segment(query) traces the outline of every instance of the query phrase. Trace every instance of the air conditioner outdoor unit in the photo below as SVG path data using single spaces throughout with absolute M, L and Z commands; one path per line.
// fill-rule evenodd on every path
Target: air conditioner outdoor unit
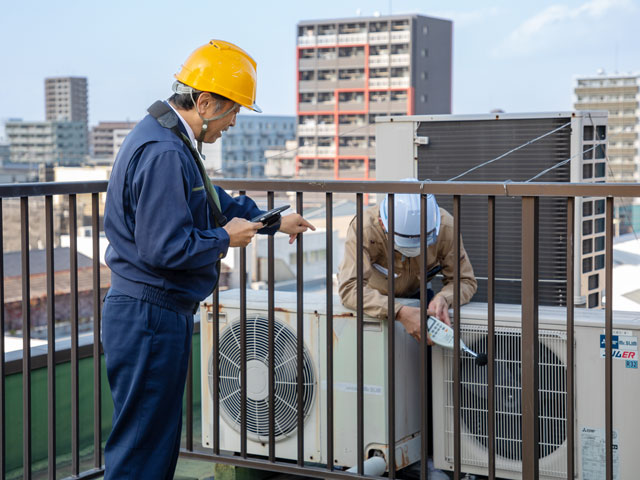
M 304 294 L 304 461 L 316 463 L 327 463 L 326 410 L 326 297 L 324 293 Z M 357 464 L 356 367 L 356 313 L 344 308 L 336 295 L 333 302 L 334 394 L 334 462 L 336 466 L 351 467 Z M 276 458 L 297 460 L 297 412 L 296 365 L 297 320 L 296 293 L 275 292 L 275 390 Z M 247 452 L 252 455 L 268 456 L 268 331 L 267 292 L 248 290 L 247 294 L 246 325 L 247 377 Z M 233 452 L 240 452 L 240 316 L 239 289 L 220 292 L 219 303 L 220 449 Z M 364 316 L 364 435 L 365 459 L 375 453 L 388 459 L 387 430 L 387 322 Z M 419 346 L 396 321 L 395 332 L 396 394 L 396 468 L 400 469 L 420 459 L 420 437 Z M 212 307 L 210 299 L 201 304 L 202 446 L 212 447 L 213 432 L 212 419 L 213 411 L 212 388 L 213 348 Z
M 566 310 L 561 307 L 539 307 L 539 466 L 541 479 L 566 478 L 567 428 L 575 431 L 575 460 L 577 479 L 598 480 L 605 478 L 605 406 L 604 311 L 575 310 L 575 425 L 566 425 Z M 496 305 L 495 422 L 496 476 L 500 478 L 521 479 L 521 313 L 519 305 Z M 640 416 L 637 412 L 640 395 L 640 374 L 638 368 L 638 337 L 640 333 L 640 313 L 614 312 L 613 358 L 613 393 L 614 478 L 622 480 L 638 478 L 640 470 L 639 440 Z M 468 355 L 462 353 L 461 380 L 461 468 L 464 472 L 486 475 L 488 462 L 487 427 L 487 367 L 477 367 Z M 440 469 L 453 470 L 453 352 L 434 347 L 432 368 L 434 423 L 434 443 L 434 463 Z M 474 351 L 486 352 L 487 338 L 487 304 L 473 303 L 461 308 L 461 329 L 463 341 Z

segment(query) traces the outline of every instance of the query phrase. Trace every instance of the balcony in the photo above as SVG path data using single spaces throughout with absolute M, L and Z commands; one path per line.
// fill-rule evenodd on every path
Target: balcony
M 338 38 L 336 34 L 328 34 L 326 35 L 318 35 L 317 38 L 317 45 L 322 46 L 335 45 L 337 42 Z
M 380 44 L 388 44 L 389 42 L 389 32 L 370 32 L 369 35 L 369 44 L 373 45 Z
M 316 134 L 317 128 L 315 124 L 299 124 L 297 127 L 297 132 L 299 136 L 315 136 Z
M 364 55 L 351 56 L 339 57 L 337 63 L 339 67 L 344 68 L 353 68 L 364 69 L 365 65 L 365 59 Z
M 391 32 L 391 42 L 392 44 L 399 43 L 407 43 L 410 41 L 411 37 L 411 32 L 407 30 L 403 31 L 395 31 Z
M 343 112 L 346 111 L 353 111 L 360 112 L 364 111 L 365 106 L 364 102 L 353 101 L 350 101 L 346 102 L 340 102 L 339 105 L 339 111 Z
M 538 204 L 541 197 L 554 197 L 565 202 L 570 213 L 580 197 L 605 198 L 606 252 L 604 280 L 607 292 L 613 292 L 614 201 L 619 198 L 640 198 L 639 184 L 592 184 L 433 182 L 414 183 L 318 181 L 310 178 L 307 182 L 212 179 L 227 191 L 267 192 L 263 199 L 271 207 L 293 190 L 298 211 L 322 210 L 316 222 L 328 226 L 291 247 L 296 270 L 288 295 L 268 279 L 264 292 L 250 290 L 246 269 L 238 269 L 239 283 L 251 296 L 252 304 L 237 291 L 227 291 L 223 305 L 218 292 L 203 304 L 202 323 L 197 322 L 193 342 L 193 359 L 187 382 L 182 459 L 193 459 L 315 478 L 383 478 L 344 472 L 337 458 L 345 453 L 332 446 L 349 443 L 357 470 L 364 472 L 370 428 L 379 425 L 383 432 L 396 431 L 396 420 L 412 412 L 395 410 L 409 390 L 416 394 L 417 404 L 428 401 L 429 380 L 446 400 L 442 415 L 433 415 L 437 449 L 446 449 L 455 477 L 462 477 L 460 461 L 467 461 L 465 446 L 499 445 L 510 425 L 504 414 L 517 418 L 510 437 L 517 446 L 519 457 L 506 462 L 497 448 L 488 447 L 480 461 L 492 468 L 509 463 L 510 475 L 529 480 L 543 475 L 550 437 L 539 436 L 538 431 L 555 431 L 556 466 L 565 478 L 572 478 L 579 441 L 578 419 L 585 411 L 600 419 L 601 439 L 594 437 L 602 459 L 598 464 L 613 478 L 614 452 L 622 458 L 619 469 L 627 468 L 637 451 L 637 415 L 619 416 L 629 406 L 635 411 L 635 370 L 614 357 L 614 323 L 624 315 L 613 311 L 612 301 L 591 315 L 573 307 L 574 245 L 561 252 L 538 252 Z M 103 475 L 103 443 L 110 430 L 111 401 L 104 371 L 100 340 L 101 293 L 108 284 L 106 272 L 99 262 L 100 197 L 106 190 L 107 182 L 1 185 L 2 208 L 14 202 L 18 205 L 17 226 L 2 233 L 3 255 L 10 241 L 20 245 L 20 308 L 9 308 L 8 290 L 0 289 L 4 315 L 14 315 L 23 327 L 23 352 L 1 353 L 2 441 L 0 448 L 1 478 L 98 478 Z M 494 266 L 501 255 L 495 240 L 506 230 L 517 228 L 522 232 L 521 304 L 509 309 L 495 304 L 492 289 L 486 303 L 460 307 L 458 295 L 454 298 L 454 339 L 486 346 L 489 362 L 485 370 L 477 370 L 469 353 L 433 348 L 434 359 L 443 368 L 427 371 L 425 342 L 395 343 L 404 333 L 397 323 L 365 316 L 361 301 L 355 312 L 342 308 L 335 296 L 321 292 L 310 306 L 303 281 L 310 263 L 323 263 L 322 287 L 331 292 L 338 258 L 334 258 L 336 196 L 348 196 L 353 200 L 358 236 L 356 251 L 361 251 L 365 195 L 412 193 L 453 197 L 453 238 L 458 238 L 462 222 L 485 222 L 490 233 L 486 240 L 488 265 Z M 307 338 L 313 338 L 313 382 L 307 382 L 293 371 L 292 391 L 299 403 L 311 384 L 316 390 L 314 415 L 305 418 L 302 403 L 291 405 L 293 430 L 277 441 L 293 443 L 285 459 L 281 443 L 276 446 L 276 409 L 268 408 L 258 418 L 248 407 L 245 387 L 239 395 L 237 423 L 247 427 L 232 429 L 218 386 L 222 385 L 219 359 L 209 364 L 199 348 L 203 337 L 221 340 L 232 317 L 220 313 L 236 304 L 239 331 L 253 336 L 258 316 L 247 312 L 263 308 L 265 372 L 277 363 L 275 315 L 290 317 L 296 326 L 296 301 L 308 308 L 309 316 L 298 321 L 306 336 L 296 337 L 292 326 L 281 334 L 294 332 L 291 361 L 302 368 L 306 360 L 304 346 Z M 538 306 L 538 263 L 556 259 L 566 264 L 567 307 Z M 391 472 L 407 465 L 403 454 L 421 457 L 421 439 L 427 439 L 429 426 L 418 414 L 413 442 L 382 433 L 380 451 Z M 62 276 L 65 280 L 71 338 L 65 342 L 54 337 L 55 312 Z M 85 268 L 78 261 L 79 204 L 88 205 L 92 255 Z M 264 239 L 263 276 L 270 280 L 287 240 L 283 235 Z M 62 229 L 70 234 L 69 270 L 62 274 L 53 270 L 54 234 Z M 496 199 L 516 199 L 521 205 L 520 225 L 503 225 L 495 211 Z M 43 246 L 47 260 L 44 274 L 32 270 L 30 240 L 37 240 L 37 227 L 43 227 Z M 551 420 L 543 407 L 548 399 L 550 370 L 562 387 L 555 384 L 558 409 Z M 46 344 L 31 347 L 35 335 L 34 306 L 42 306 Z M 363 162 L 339 161 L 341 179 L 366 174 Z M 489 215 L 481 219 L 464 217 L 466 202 L 486 202 Z M 295 444 L 297 431 L 324 456 L 305 462 L 305 451 Z M 517 359 L 510 386 L 500 374 L 511 359 L 499 356 L 506 346 Z M 205 448 L 201 443 L 204 412 L 212 412 L 211 446 Z M 397 361 L 412 354 L 414 379 L 396 373 Z M 245 344 L 238 355 L 238 378 L 246 378 L 249 352 Z M 257 442 L 249 418 L 268 424 L 267 432 Z M 54 198 L 62 198 L 64 226 L 55 224 Z M 266 382 L 265 397 L 273 407 L 276 403 L 275 382 Z M 564 234 L 573 239 L 575 224 L 573 213 L 567 215 Z M 215 397 L 199 386 L 206 369 Z M 426 312 L 426 283 L 422 283 L 418 306 Z M 36 277 L 47 295 L 35 303 Z M 591 398 L 602 398 L 602 410 L 586 407 Z M 247 265 L 247 250 L 238 250 L 238 265 Z M 518 315 L 518 321 L 505 328 L 507 312 Z M 500 411 L 505 391 L 513 410 Z M 236 439 L 233 448 L 220 433 L 222 428 Z M 87 333 L 80 332 L 80 317 L 87 315 Z M 394 316 L 396 299 L 389 297 L 388 314 Z M 588 317 L 593 335 L 583 342 Z M 379 416 L 365 417 L 377 401 Z M 395 275 L 388 275 L 389 291 L 395 291 Z M 483 435 L 468 431 L 469 425 L 483 428 Z M 363 279 L 359 275 L 357 296 L 362 298 Z M 489 269 L 489 285 L 497 279 L 493 267 Z M 346 348 L 351 361 L 338 364 Z M 621 478 L 634 478 L 634 472 L 621 471 Z M 469 443 L 470 435 L 490 441 Z M 4 260 L 0 267 L 6 279 L 8 265 Z M 460 285 L 460 272 L 455 271 L 454 284 Z M 314 241 L 324 245 L 322 257 Z M 373 372 L 380 384 L 368 381 Z M 638 329 L 637 314 L 630 323 Z M 594 388 L 582 389 L 591 380 Z M 424 319 L 420 331 L 427 333 Z
M 390 84 L 389 79 L 388 77 L 384 77 L 380 78 L 370 78 L 369 81 L 369 88 L 374 89 L 384 89 L 389 88 Z
M 299 36 L 298 39 L 298 46 L 302 47 L 306 47 L 315 46 L 316 44 L 316 36 L 314 35 L 307 35 L 303 36 Z
M 331 157 L 335 156 L 336 152 L 336 150 L 335 146 L 318 146 L 317 149 L 317 156 L 320 157 Z
M 317 132 L 318 136 L 331 136 L 335 135 L 336 131 L 335 124 L 319 124 L 317 127 Z
M 389 67 L 390 57 L 388 54 L 383 54 L 381 55 L 371 55 L 369 58 L 369 66 L 372 67 Z
M 394 66 L 408 66 L 410 63 L 410 56 L 407 52 L 406 54 L 393 54 L 390 56 L 391 60 L 391 65 Z
M 397 77 L 393 78 L 393 76 L 390 80 L 390 84 L 391 88 L 408 88 L 410 85 L 410 78 L 408 77 Z
M 342 45 L 351 44 L 363 44 L 367 43 L 367 32 L 362 33 L 338 34 L 338 44 Z

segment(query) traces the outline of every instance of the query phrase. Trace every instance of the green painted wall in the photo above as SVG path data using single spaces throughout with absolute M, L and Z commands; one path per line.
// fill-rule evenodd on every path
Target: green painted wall
M 22 373 L 5 376 L 6 398 L 6 458 L 7 478 L 21 477 L 23 466 L 22 437 Z M 48 446 L 48 415 L 47 368 L 32 370 L 31 380 L 32 424 L 32 468 L 34 472 L 47 468 Z M 70 362 L 56 365 L 56 454 L 58 467 L 62 472 L 68 469 L 71 452 L 71 375 Z M 79 361 L 79 404 L 80 450 L 82 458 L 86 460 L 81 463 L 81 470 L 92 468 L 94 415 L 93 414 L 93 358 L 86 358 Z M 200 394 L 200 344 L 199 333 L 193 336 L 194 420 L 194 444 L 199 444 Z M 102 417 L 101 421 L 103 445 L 111 429 L 113 406 L 103 358 L 102 359 L 102 393 Z M 183 425 L 183 436 L 186 429 Z M 186 398 L 184 407 L 186 411 Z M 183 424 L 186 420 L 185 414 Z

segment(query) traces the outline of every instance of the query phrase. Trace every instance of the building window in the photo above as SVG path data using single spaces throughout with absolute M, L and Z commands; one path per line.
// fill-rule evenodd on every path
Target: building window
M 591 216 L 593 212 L 593 203 L 590 201 L 585 201 L 583 204 L 583 216 Z
M 583 273 L 587 273 L 592 271 L 592 258 L 590 257 L 583 259 L 582 265 L 582 269 Z
M 424 48 L 421 51 L 421 56 L 424 57 L 428 57 L 428 49 Z
M 599 293 L 597 292 L 589 295 L 588 300 L 588 308 L 594 308 L 598 306 L 599 306 Z
M 424 33 L 422 34 L 426 36 L 428 33 L 428 28 L 427 26 L 423 26 L 422 31 Z
M 588 289 L 590 290 L 597 289 L 599 286 L 599 275 L 596 274 L 594 275 L 589 276 L 588 281 Z
M 583 254 L 587 254 L 592 253 L 593 244 L 591 239 L 587 239 L 582 241 L 582 252 Z
M 427 95 L 423 94 L 422 94 L 420 98 L 422 103 L 428 102 L 427 101 Z
M 583 226 L 582 231 L 583 235 L 588 235 L 593 233 L 593 228 L 592 221 L 590 220 L 585 220 L 587 221 L 583 221 Z

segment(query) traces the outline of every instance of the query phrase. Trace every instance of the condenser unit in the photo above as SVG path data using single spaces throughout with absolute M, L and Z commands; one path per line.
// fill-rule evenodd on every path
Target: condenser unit
M 463 181 L 490 182 L 524 182 L 562 162 L 568 161 L 533 180 L 537 182 L 574 182 L 597 183 L 606 181 L 607 171 L 606 159 L 608 115 L 606 111 L 578 111 L 572 112 L 459 115 L 428 115 L 376 117 L 376 179 L 384 181 L 399 180 L 409 177 L 440 182 L 455 179 Z M 605 215 L 605 200 L 601 198 L 577 198 L 575 204 L 575 265 L 576 305 L 584 304 L 589 308 L 600 308 L 604 285 Z M 544 197 L 539 200 L 539 224 L 540 274 L 539 300 L 541 305 L 566 306 L 566 260 L 564 256 L 555 256 L 552 252 L 566 252 L 566 233 L 567 203 L 565 198 Z M 519 198 L 496 197 L 496 245 L 496 302 L 520 304 L 521 278 L 521 203 Z M 461 234 L 478 282 L 478 290 L 474 301 L 487 301 L 487 201 L 463 196 L 461 202 Z M 438 204 L 452 213 L 452 196 L 438 195 Z
M 305 462 L 322 463 L 327 462 L 326 333 L 326 295 L 322 294 L 304 294 L 303 334 L 304 338 L 304 458 Z M 276 458 L 297 460 L 297 306 L 295 293 L 275 292 L 275 422 Z M 351 467 L 357 464 L 356 367 L 356 313 L 343 307 L 337 295 L 333 303 L 334 401 L 334 462 L 336 466 Z M 268 401 L 268 329 L 267 292 L 249 290 L 247 294 L 246 311 L 247 423 L 247 454 L 267 457 L 268 453 Z M 239 290 L 220 291 L 219 308 L 219 361 L 220 449 L 240 453 L 240 416 L 241 404 L 240 381 L 240 313 Z M 365 458 L 378 454 L 388 459 L 387 430 L 387 321 L 364 316 L 364 436 Z M 419 460 L 420 438 L 419 345 L 397 321 L 395 325 L 396 399 L 396 468 L 400 469 Z M 211 448 L 213 444 L 213 314 L 211 302 L 206 300 L 201 306 L 202 446 Z
M 539 307 L 539 467 L 541 479 L 567 478 L 567 430 L 573 429 L 575 437 L 575 460 L 577 479 L 598 480 L 605 478 L 605 401 L 604 312 L 592 310 L 575 310 L 575 425 L 567 425 L 566 309 L 558 307 Z M 521 314 L 519 305 L 497 305 L 495 315 L 495 427 L 496 477 L 501 478 L 521 478 L 522 443 L 521 432 Z M 638 450 L 640 423 L 637 406 L 640 395 L 640 380 L 637 339 L 640 334 L 640 313 L 614 312 L 613 357 L 613 398 L 614 478 L 621 480 L 637 478 L 640 471 L 640 456 Z M 465 472 L 486 475 L 488 462 L 487 415 L 487 368 L 477 366 L 470 357 L 463 353 L 461 357 L 460 379 L 461 470 Z M 432 365 L 434 436 L 434 461 L 437 467 L 446 470 L 453 469 L 453 353 L 434 347 Z M 487 352 L 487 304 L 472 303 L 461 308 L 461 333 L 463 341 L 475 352 Z

